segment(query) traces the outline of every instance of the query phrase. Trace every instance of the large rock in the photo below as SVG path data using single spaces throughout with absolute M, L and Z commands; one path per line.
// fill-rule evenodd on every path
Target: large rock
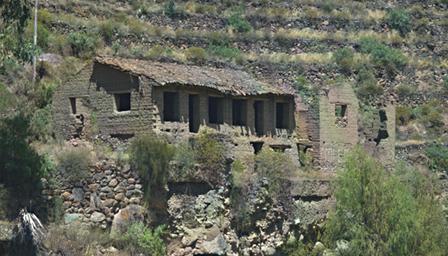
M 82 201 L 84 198 L 84 192 L 82 188 L 73 188 L 72 190 L 71 199 L 73 199 L 73 201 L 78 202 Z
M 64 215 L 64 222 L 65 224 L 69 224 L 75 222 L 81 222 L 83 215 L 78 213 L 68 213 Z
M 229 246 L 228 245 L 223 235 L 221 233 L 212 240 L 210 241 L 205 241 L 201 243 L 197 246 L 197 248 L 202 254 L 213 255 L 226 255 Z
M 114 216 L 111 229 L 111 233 L 113 234 L 117 234 L 125 232 L 130 225 L 131 224 L 135 222 L 139 222 L 144 220 L 145 208 L 139 205 L 132 204 L 125 207 L 127 208 L 122 209 L 116 214 Z
M 99 212 L 96 212 L 92 213 L 92 214 L 90 218 L 91 221 L 97 223 L 104 221 L 106 218 L 106 217 L 103 213 Z

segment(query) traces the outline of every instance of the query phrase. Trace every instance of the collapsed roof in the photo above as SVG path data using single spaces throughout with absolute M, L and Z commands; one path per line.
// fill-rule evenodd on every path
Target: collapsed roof
M 237 70 L 187 65 L 172 63 L 164 63 L 152 61 L 111 57 L 96 57 L 95 62 L 101 64 L 110 66 L 115 69 L 133 74 L 139 76 L 144 76 L 157 82 L 159 87 L 170 84 L 179 84 L 187 86 L 199 86 L 217 90 L 225 94 L 238 95 L 242 96 L 249 95 L 274 94 L 277 95 L 292 95 L 291 93 L 282 88 L 272 86 L 266 83 L 255 80 L 252 76 L 245 72 Z

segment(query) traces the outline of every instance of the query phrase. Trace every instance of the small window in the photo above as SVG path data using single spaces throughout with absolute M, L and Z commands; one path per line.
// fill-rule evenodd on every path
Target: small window
M 179 97 L 178 93 L 174 92 L 164 92 L 163 97 L 163 120 L 166 121 L 179 121 Z
M 214 124 L 223 124 L 223 114 L 224 110 L 223 103 L 223 98 L 215 97 L 209 97 L 208 112 L 209 110 L 209 123 Z
M 336 105 L 335 108 L 335 116 L 338 117 L 344 117 L 346 116 L 347 106 L 348 105 Z
M 241 126 L 245 126 L 247 122 L 247 113 L 246 100 L 233 100 L 232 103 L 232 124 L 234 125 Z
M 277 103 L 276 106 L 276 128 L 283 129 L 288 129 L 289 127 L 289 112 L 288 103 Z
M 335 107 L 335 116 L 336 118 L 335 123 L 337 127 L 343 128 L 347 127 L 348 122 L 347 117 L 347 105 L 343 104 L 336 104 Z
M 72 114 L 77 114 L 76 99 L 77 98 L 72 97 L 68 99 L 70 99 L 70 102 Z
M 130 111 L 131 109 L 131 98 L 130 93 L 121 93 L 113 95 L 115 96 L 115 101 L 116 111 L 121 112 L 126 111 Z

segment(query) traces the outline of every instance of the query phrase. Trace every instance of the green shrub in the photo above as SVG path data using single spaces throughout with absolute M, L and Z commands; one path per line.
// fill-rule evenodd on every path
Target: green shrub
M 151 198 L 152 188 L 154 186 L 162 187 L 167 183 L 169 163 L 173 158 L 175 151 L 174 147 L 170 145 L 163 139 L 154 134 L 144 134 L 146 135 L 141 135 L 133 139 L 129 149 L 130 161 L 133 167 L 138 171 L 144 182 L 145 196 L 149 199 Z
M 218 171 L 222 170 L 225 166 L 225 158 L 226 150 L 224 146 L 218 141 L 216 137 L 218 134 L 209 129 L 201 129 L 195 141 L 194 147 L 196 152 L 196 159 L 199 164 L 203 167 L 214 171 Z
M 168 1 L 164 4 L 164 14 L 169 17 L 171 18 L 175 17 L 177 13 L 176 8 L 175 2 L 172 0 Z
M 14 106 L 16 102 L 16 98 L 13 94 L 9 92 L 5 85 L 3 85 L 0 81 L 0 113 L 6 113 L 7 111 L 7 109 L 14 107 Z
M 210 54 L 227 59 L 231 60 L 232 59 L 236 59 L 240 54 L 240 50 L 237 48 L 230 47 L 219 45 L 210 45 L 207 50 Z
M 404 10 L 398 9 L 391 9 L 393 10 L 389 10 L 386 19 L 387 24 L 392 28 L 400 32 L 401 35 L 404 35 L 410 32 L 412 28 L 411 19 L 410 15 Z
M 53 133 L 52 118 L 51 108 L 50 106 L 46 106 L 46 107 L 39 109 L 38 109 L 34 112 L 30 122 L 30 131 L 33 136 L 38 139 L 44 142 L 48 141 L 51 137 Z
M 448 92 L 448 75 L 445 75 L 443 81 L 443 89 Z
M 196 150 L 187 142 L 183 142 L 177 145 L 173 160 L 176 162 L 180 172 L 180 176 L 186 175 L 193 170 L 196 163 Z
M 154 45 L 156 46 L 151 47 L 146 54 L 145 57 L 151 59 L 157 59 L 163 56 L 165 52 L 165 48 L 163 46 L 159 45 Z
M 434 144 L 426 148 L 425 152 L 427 156 L 429 159 L 429 167 L 434 170 L 441 171 L 443 171 L 448 174 L 448 146 L 446 145 L 438 144 Z
M 442 115 L 441 113 L 443 112 L 443 108 L 441 104 L 438 100 L 432 100 L 422 105 L 415 108 L 414 113 L 417 117 L 418 121 L 424 124 L 426 128 L 432 129 L 436 131 L 443 127 L 444 124 Z
M 116 27 L 116 24 L 112 21 L 108 20 L 100 23 L 99 28 L 99 32 L 103 38 L 104 41 L 109 44 L 111 43 L 113 38 Z
M 255 173 L 260 177 L 268 178 L 267 179 L 269 182 L 269 190 L 270 194 L 274 199 L 281 191 L 284 178 L 289 177 L 294 173 L 296 169 L 289 156 L 286 154 L 279 152 L 277 152 L 267 147 L 263 147 L 260 153 L 255 156 Z
M 237 31 L 242 33 L 244 32 L 248 32 L 253 29 L 252 28 L 251 24 L 245 19 L 242 16 L 241 12 L 235 12 L 235 13 L 231 15 L 228 19 L 228 21 L 229 25 Z
M 149 229 L 143 223 L 139 222 L 137 223 L 133 223 L 128 229 L 125 235 L 121 239 L 125 244 L 126 249 L 131 252 L 132 255 L 137 255 L 135 254 L 141 253 L 145 255 L 154 255 L 161 256 L 166 255 L 166 246 L 163 237 L 165 234 L 165 226 L 160 226 L 153 230 Z
M 352 48 L 348 47 L 344 47 L 334 52 L 333 59 L 334 61 L 340 68 L 344 73 L 349 74 L 351 73 L 354 66 L 354 52 Z
M 396 109 L 396 121 L 397 125 L 407 125 L 414 117 L 412 112 L 412 108 L 411 108 L 407 106 L 397 106 Z
M 413 96 L 416 94 L 417 90 L 414 86 L 407 84 L 399 84 L 395 89 L 396 92 L 400 98 L 412 97 Z
M 336 206 L 326 224 L 324 237 L 327 247 L 338 248 L 337 244 L 344 240 L 347 244 L 343 250 L 340 246 L 337 251 L 338 255 L 446 255 L 448 251 L 447 230 L 447 221 L 443 215 L 442 207 L 436 197 L 437 191 L 434 191 L 432 181 L 417 171 L 407 168 L 401 171 L 408 176 L 403 176 L 396 172 L 387 171 L 375 160 L 370 157 L 359 147 L 348 155 L 343 169 L 338 173 L 335 192 Z
M 310 105 L 316 105 L 318 102 L 318 95 L 319 89 L 315 86 L 311 85 L 307 79 L 304 75 L 300 75 L 296 77 L 295 84 L 294 82 L 296 92 L 301 96 L 303 102 L 304 102 Z
M 74 55 L 80 57 L 87 57 L 94 53 L 95 50 L 97 45 L 97 39 L 94 35 L 88 34 L 84 32 L 74 32 L 68 35 L 68 42 L 72 50 L 73 54 Z
M 336 8 L 336 7 L 335 3 L 331 0 L 325 0 L 321 5 L 320 7 L 326 12 L 329 13 Z
M 379 85 L 374 73 L 373 73 L 371 68 L 366 67 L 362 67 L 359 71 L 358 73 L 357 80 L 357 88 L 356 92 L 358 96 L 362 99 L 369 99 L 377 97 L 383 94 L 383 88 Z
M 185 55 L 187 59 L 187 60 L 192 61 L 192 62 L 201 64 L 205 62 L 207 59 L 207 55 L 206 51 L 202 48 L 198 47 L 191 47 L 187 49 L 186 48 Z
M 407 64 L 407 59 L 403 53 L 400 50 L 389 47 L 379 42 L 375 39 L 369 37 L 360 39 L 361 52 L 366 53 L 370 55 L 372 59 L 372 63 L 378 68 L 380 68 L 392 75 L 401 69 L 402 71 Z
M 38 24 L 37 37 L 37 44 L 40 49 L 47 49 L 49 43 L 49 39 L 50 33 L 46 25 L 41 23 Z
M 40 108 L 43 108 L 51 104 L 52 102 L 53 95 L 57 85 L 55 83 L 49 82 L 40 82 L 37 87 L 35 92 L 36 102 L 36 106 Z
M 88 177 L 90 173 L 90 169 L 91 161 L 90 151 L 86 148 L 76 147 L 78 148 L 67 149 L 61 152 L 58 156 L 58 169 L 66 179 L 70 182 L 78 182 Z

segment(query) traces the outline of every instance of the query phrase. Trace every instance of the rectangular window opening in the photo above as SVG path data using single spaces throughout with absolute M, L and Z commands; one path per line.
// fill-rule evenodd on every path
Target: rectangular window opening
M 214 124 L 223 124 L 223 117 L 224 109 L 223 98 L 217 97 L 209 97 L 208 106 L 209 119 L 209 123 Z
M 164 92 L 163 95 L 163 120 L 166 121 L 179 121 L 179 96 L 177 92 Z
M 234 125 L 241 126 L 245 126 L 247 123 L 247 104 L 246 100 L 233 100 L 232 103 L 232 124 Z
M 131 110 L 131 94 L 129 93 L 117 93 L 119 94 L 114 94 L 115 100 L 116 111 L 118 112 L 129 111 Z
M 337 104 L 335 107 L 335 116 L 338 117 L 344 117 L 346 116 L 347 106 L 348 105 L 342 104 Z
M 199 95 L 197 95 L 191 94 L 193 95 L 189 95 L 189 131 L 194 133 L 198 132 L 200 124 L 200 120 L 199 117 L 200 113 L 199 108 Z
M 76 99 L 77 98 L 72 97 L 68 99 L 70 99 L 70 102 L 72 114 L 77 114 Z
M 289 114 L 288 103 L 276 103 L 276 128 L 283 129 L 288 129 L 289 127 Z

